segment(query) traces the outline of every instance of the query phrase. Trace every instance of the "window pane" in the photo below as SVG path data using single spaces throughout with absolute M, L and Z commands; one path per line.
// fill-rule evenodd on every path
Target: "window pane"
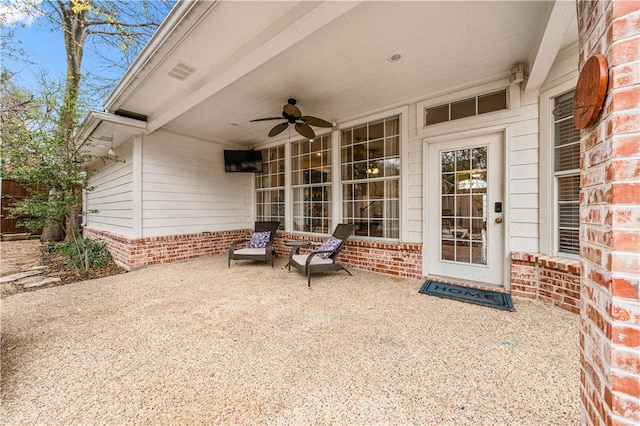
M 558 177 L 558 197 L 559 201 L 579 201 L 580 181 L 580 175 L 571 175 L 573 176 Z
M 568 170 L 579 169 L 580 155 L 580 146 L 579 142 L 560 146 L 555 148 L 555 171 L 563 171 Z
M 385 140 L 385 148 L 384 155 L 387 157 L 394 156 L 398 156 L 400 151 L 399 146 L 399 137 L 390 137 Z
M 367 136 L 367 125 L 357 127 L 353 128 L 353 138 L 354 142 L 362 142 L 367 141 L 368 137 Z
M 363 144 L 357 144 L 353 146 L 353 161 L 357 161 L 366 160 L 368 155 L 367 149 L 368 151 L 367 144 L 365 143 Z
M 490 94 L 478 96 L 478 114 L 481 114 L 495 111 L 502 110 L 507 108 L 506 101 L 506 90 L 501 90 L 503 91 L 495 92 Z
M 451 103 L 451 119 L 453 120 L 462 118 L 476 115 L 476 98 Z
M 342 178 L 342 180 L 352 180 L 353 178 L 353 167 L 350 163 L 346 165 L 342 165 L 341 167 L 342 173 L 341 172 Z
M 425 121 L 426 125 L 431 125 L 449 121 L 449 105 L 438 106 L 437 107 L 427 108 L 425 112 Z
M 579 253 L 579 239 L 578 230 L 572 229 L 559 229 L 559 252 L 578 255 Z
M 352 143 L 352 130 L 350 129 L 346 130 L 343 130 L 342 133 L 342 140 L 341 142 L 342 146 L 351 145 Z
M 384 136 L 384 121 L 377 121 L 379 122 L 371 123 L 369 126 L 369 138 L 370 140 L 375 139 L 382 139 Z

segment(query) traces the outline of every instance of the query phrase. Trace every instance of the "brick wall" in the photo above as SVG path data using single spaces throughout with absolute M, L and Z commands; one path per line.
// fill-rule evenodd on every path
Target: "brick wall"
M 82 233 L 88 238 L 106 241 L 115 262 L 128 271 L 150 265 L 186 260 L 209 255 L 227 253 L 232 242 L 249 236 L 251 230 L 242 230 L 141 238 L 129 238 L 108 232 L 85 227 Z M 381 273 L 418 279 L 422 278 L 422 244 L 374 242 L 350 240 L 339 255 L 339 261 L 347 267 L 368 270 Z M 323 242 L 325 237 L 294 234 L 278 231 L 274 244 L 274 248 L 279 256 L 288 257 L 291 248 L 284 245 L 285 241 L 302 239 L 319 243 Z M 306 251 L 302 248 L 301 253 Z
M 155 237 L 137 238 L 129 238 L 109 232 L 83 227 L 83 235 L 88 238 L 106 241 L 113 258 L 118 265 L 128 270 L 136 269 L 156 264 L 180 261 L 216 254 L 227 253 L 232 242 L 245 237 L 249 235 L 249 230 L 240 230 Z
M 580 261 L 574 261 L 567 259 L 547 256 L 535 253 L 512 252 L 511 257 L 511 294 L 515 297 L 522 297 L 540 301 L 576 314 L 580 313 L 580 282 L 581 266 Z
M 368 270 L 380 273 L 418 279 L 422 279 L 422 244 L 412 243 L 398 243 L 355 240 L 348 240 L 345 247 L 341 251 L 338 260 L 346 267 Z M 285 241 L 302 239 L 320 243 L 324 241 L 325 237 L 305 236 L 289 233 L 279 232 L 275 244 L 278 255 L 289 256 L 290 248 L 284 245 Z M 302 248 L 301 253 L 306 252 Z
M 580 41 L 580 68 L 593 54 L 603 54 L 607 60 L 609 69 L 609 85 L 604 107 L 596 123 L 581 132 L 581 190 L 580 197 L 582 278 L 581 341 L 581 422 L 587 425 L 636 425 L 640 423 L 640 295 L 640 139 L 638 135 L 640 131 L 640 1 L 589 1 L 579 0 L 578 5 L 578 22 Z

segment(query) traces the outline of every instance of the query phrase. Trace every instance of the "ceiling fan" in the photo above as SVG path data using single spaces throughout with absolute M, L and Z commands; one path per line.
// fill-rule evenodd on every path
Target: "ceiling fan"
M 291 124 L 295 124 L 295 129 L 298 133 L 306 138 L 311 139 L 315 138 L 315 133 L 310 126 L 327 128 L 328 127 L 333 127 L 331 123 L 319 118 L 311 116 L 303 116 L 299 108 L 295 106 L 297 102 L 296 99 L 291 98 L 287 100 L 287 104 L 283 106 L 282 117 L 270 117 L 251 120 L 253 122 L 275 120 L 281 120 L 284 118 L 286 122 L 278 124 L 271 129 L 268 135 L 270 137 L 276 136 L 282 132 Z

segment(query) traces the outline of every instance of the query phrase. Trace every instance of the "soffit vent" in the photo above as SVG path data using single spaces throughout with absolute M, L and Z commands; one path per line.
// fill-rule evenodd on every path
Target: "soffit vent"
M 187 78 L 198 69 L 194 67 L 182 62 L 178 62 L 167 74 L 170 76 L 182 81 Z

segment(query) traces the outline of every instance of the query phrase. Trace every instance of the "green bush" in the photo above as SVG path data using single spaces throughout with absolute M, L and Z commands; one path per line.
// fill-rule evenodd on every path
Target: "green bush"
M 88 270 L 95 266 L 104 266 L 110 261 L 111 256 L 107 248 L 106 242 L 100 241 L 96 241 L 86 238 L 82 238 L 74 241 L 57 244 L 56 249 L 61 255 L 67 258 L 69 263 L 73 264 L 78 269 Z

